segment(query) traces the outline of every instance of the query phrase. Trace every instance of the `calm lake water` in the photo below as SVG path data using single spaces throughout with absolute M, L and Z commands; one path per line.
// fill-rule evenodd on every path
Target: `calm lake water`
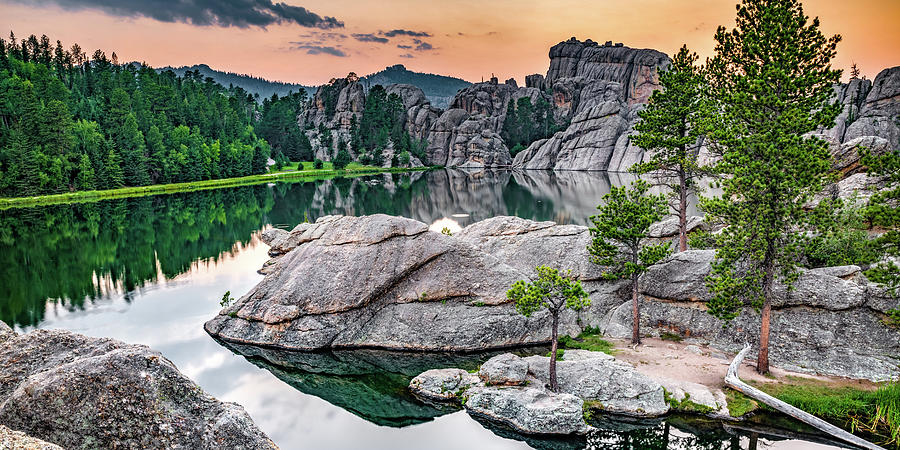
M 497 215 L 514 215 L 530 219 L 585 224 L 610 186 L 629 183 L 630 175 L 575 172 L 469 172 L 441 170 L 424 173 L 386 175 L 302 183 L 283 183 L 90 203 L 0 211 L 0 319 L 24 333 L 35 328 L 60 328 L 98 337 L 109 337 L 149 346 L 163 353 L 185 374 L 217 398 L 242 404 L 263 431 L 284 449 L 436 449 L 585 448 L 631 448 L 728 449 L 749 447 L 753 425 L 726 428 L 715 422 L 675 418 L 665 422 L 626 423 L 602 419 L 596 425 L 606 429 L 584 440 L 545 440 L 525 437 L 476 421 L 463 412 L 419 403 L 405 391 L 410 377 L 434 367 L 475 367 L 492 355 L 409 354 L 375 351 L 323 353 L 294 353 L 227 347 L 206 335 L 201 325 L 216 314 L 224 291 L 240 297 L 263 278 L 256 272 L 267 259 L 267 247 L 257 238 L 268 226 L 286 228 L 329 214 L 360 215 L 382 213 L 405 216 L 431 224 L 434 229 L 456 228 Z M 759 448 L 834 448 L 801 440 L 783 440 L 761 437 Z

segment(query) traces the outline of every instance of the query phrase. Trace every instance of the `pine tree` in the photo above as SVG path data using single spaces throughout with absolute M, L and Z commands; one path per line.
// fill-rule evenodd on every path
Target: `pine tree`
M 646 108 L 637 113 L 641 119 L 634 127 L 638 133 L 631 138 L 633 143 L 651 155 L 648 162 L 636 164 L 629 170 L 640 175 L 652 172 L 660 178 L 661 183 L 669 188 L 674 198 L 673 207 L 679 219 L 678 251 L 687 250 L 687 205 L 689 196 L 697 192 L 699 178 L 708 173 L 697 161 L 699 141 L 704 132 L 704 125 L 711 112 L 704 94 L 705 84 L 703 76 L 695 63 L 699 57 L 684 45 L 675 56 L 669 68 L 659 74 L 659 82 L 663 89 L 653 92 Z
M 819 19 L 808 20 L 798 0 L 743 0 L 737 11 L 736 29 L 729 31 L 720 26 L 715 36 L 715 55 L 709 63 L 711 92 L 718 104 L 720 121 L 709 135 L 723 151 L 719 170 L 728 175 L 721 180 L 723 196 L 702 201 L 709 218 L 727 223 L 718 241 L 717 258 L 707 282 L 712 297 L 708 304 L 708 313 L 727 321 L 737 316 L 746 304 L 761 311 L 757 371 L 768 373 L 769 334 L 773 287 L 779 280 L 789 286 L 797 277 L 796 265 L 800 234 L 797 229 L 808 221 L 803 206 L 812 194 L 821 190 L 831 166 L 828 146 L 823 140 L 804 134 L 832 125 L 840 106 L 831 102 L 834 83 L 838 82 L 841 72 L 830 67 L 840 36 L 826 37 L 819 31 Z
M 535 269 L 539 277 L 530 283 L 523 280 L 516 281 L 507 292 L 507 297 L 515 303 L 517 312 L 527 317 L 542 309 L 547 309 L 550 314 L 551 322 L 551 348 L 549 368 L 550 390 L 554 392 L 558 391 L 556 365 L 558 342 L 558 330 L 559 316 L 564 309 L 580 310 L 590 305 L 590 298 L 578 280 L 567 277 L 561 276 L 557 270 L 546 266 L 540 266 Z
M 75 187 L 79 190 L 91 190 L 95 188 L 95 174 L 89 158 L 86 154 L 82 154 L 79 163 L 75 183 Z
M 667 203 L 664 195 L 648 195 L 650 185 L 645 181 L 637 180 L 629 187 L 612 187 L 610 192 L 603 197 L 604 203 L 598 207 L 599 213 L 590 218 L 592 225 L 589 229 L 592 236 L 592 243 L 587 247 L 593 263 L 606 267 L 602 276 L 608 280 L 625 279 L 630 280 L 632 297 L 633 326 L 632 331 L 632 344 L 640 344 L 640 307 L 638 291 L 638 278 L 651 265 L 656 263 L 669 254 L 669 243 L 647 244 L 649 226 L 663 218 L 667 210 Z
M 104 170 L 106 178 L 104 184 L 104 188 L 109 189 L 116 189 L 124 186 L 124 174 L 121 165 L 119 156 L 114 149 L 109 149 L 104 162 Z

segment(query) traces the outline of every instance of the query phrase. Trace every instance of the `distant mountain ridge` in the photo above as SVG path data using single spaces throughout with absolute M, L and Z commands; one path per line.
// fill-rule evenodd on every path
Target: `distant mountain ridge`
M 169 70 L 174 71 L 177 75 L 182 76 L 188 71 L 198 71 L 205 77 L 211 77 L 218 83 L 224 86 L 231 85 L 242 88 L 249 93 L 258 95 L 261 99 L 271 97 L 274 93 L 281 97 L 285 96 L 292 92 L 298 92 L 302 89 L 311 95 L 315 92 L 316 87 L 306 86 L 301 84 L 267 80 L 263 78 L 246 74 L 240 74 L 213 69 L 205 64 L 196 64 L 192 66 L 170 67 L 163 67 L 155 70 L 162 72 Z
M 409 84 L 420 88 L 433 106 L 443 109 L 447 109 L 451 101 L 458 91 L 473 84 L 462 79 L 448 76 L 410 71 L 403 64 L 397 64 L 375 73 L 364 76 L 361 79 L 367 87 L 379 84 L 386 86 L 393 84 Z
M 361 77 L 361 80 L 367 88 L 379 84 L 386 86 L 393 84 L 409 84 L 419 87 L 424 93 L 433 106 L 443 109 L 447 109 L 453 97 L 459 90 L 471 86 L 470 82 L 457 78 L 448 76 L 410 71 L 404 65 L 398 64 L 386 68 L 378 72 Z M 317 87 L 269 80 L 256 76 L 222 71 L 214 69 L 205 64 L 197 64 L 192 66 L 170 67 L 157 68 L 158 71 L 173 70 L 177 75 L 182 76 L 188 71 L 198 71 L 205 77 L 210 77 L 223 86 L 233 85 L 242 88 L 252 94 L 258 94 L 260 99 L 270 97 L 276 93 L 280 98 L 291 92 L 298 92 L 303 88 L 312 97 Z

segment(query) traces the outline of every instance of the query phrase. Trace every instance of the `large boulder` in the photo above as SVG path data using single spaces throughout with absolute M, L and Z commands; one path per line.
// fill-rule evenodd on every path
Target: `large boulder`
M 254 424 L 242 407 L 233 403 L 223 403 L 208 395 L 160 354 L 144 346 L 127 344 L 111 339 L 92 338 L 62 330 L 37 330 L 7 339 L 0 346 L 0 423 L 38 438 L 70 448 L 217 448 L 268 449 L 276 447 Z
M 660 384 L 638 372 L 630 365 L 604 353 L 579 350 L 566 350 L 561 361 L 557 361 L 557 372 L 559 391 L 574 395 L 608 412 L 639 417 L 653 417 L 660 416 L 668 412 L 663 390 Z M 530 373 L 543 383 L 549 383 L 549 358 L 542 356 L 531 356 L 524 359 L 528 362 Z
M 478 350 L 517 345 L 546 343 L 550 334 L 547 312 L 540 312 L 529 318 L 519 315 L 505 293 L 514 281 L 531 277 L 533 270 L 499 258 L 481 246 L 487 246 L 475 232 L 449 236 L 430 231 L 425 223 L 398 217 L 374 215 L 359 217 L 327 216 L 312 224 L 300 224 L 283 240 L 297 243 L 295 247 L 266 267 L 266 278 L 248 293 L 205 325 L 208 332 L 227 341 L 301 350 L 328 348 L 372 347 L 411 350 Z M 550 237 L 545 245 L 551 245 L 553 230 L 544 230 L 529 236 L 524 248 L 540 246 L 543 237 Z M 578 334 L 575 314 L 566 313 L 561 328 L 563 334 Z M 527 234 L 532 222 L 509 225 L 509 232 Z M 569 236 L 571 231 L 565 226 L 554 231 Z

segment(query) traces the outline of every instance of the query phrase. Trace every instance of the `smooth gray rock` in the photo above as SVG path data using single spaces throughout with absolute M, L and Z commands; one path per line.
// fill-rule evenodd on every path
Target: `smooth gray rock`
M 521 385 L 525 384 L 529 368 L 528 361 L 510 353 L 505 353 L 491 358 L 483 364 L 479 370 L 478 375 L 485 384 L 490 385 Z
M 579 434 L 587 432 L 590 428 L 585 422 L 583 416 L 583 401 L 574 395 L 563 393 L 554 393 L 541 389 L 526 387 L 491 387 L 473 387 L 466 392 L 468 399 L 464 405 L 468 413 L 502 423 L 521 433 L 528 434 Z
M 705 301 L 709 299 L 709 294 L 706 287 L 705 280 L 711 269 L 711 265 L 715 258 L 715 250 L 689 250 L 682 252 L 675 253 L 650 268 L 641 278 L 641 293 L 646 297 L 660 299 L 692 302 Z
M 254 424 L 242 407 L 233 403 L 223 403 L 208 395 L 160 354 L 144 346 L 126 344 L 112 339 L 93 338 L 61 330 L 37 330 L 3 341 L 0 347 L 0 423 L 38 438 L 70 448 L 219 448 L 266 449 L 277 448 Z
M 461 369 L 451 368 L 445 369 L 432 369 L 422 373 L 413 378 L 410 383 L 409 388 L 412 393 L 421 397 L 432 400 L 443 401 L 458 400 L 465 391 L 474 386 L 483 384 L 478 376 Z
M 648 237 L 653 238 L 668 238 L 677 236 L 679 232 L 679 221 L 678 217 L 672 217 L 652 224 L 648 231 Z M 688 216 L 686 222 L 687 233 L 689 233 L 700 227 L 704 224 L 702 216 Z
M 603 353 L 580 350 L 568 350 L 563 354 L 563 359 L 557 362 L 557 374 L 560 392 L 572 394 L 586 401 L 590 400 L 607 412 L 640 417 L 655 417 L 665 414 L 669 408 L 665 401 L 663 390 L 659 383 L 634 370 L 632 366 Z M 529 372 L 544 383 L 549 383 L 549 357 L 531 356 L 524 359 L 529 363 Z
M 528 319 L 518 314 L 505 293 L 514 281 L 531 277 L 533 266 L 525 272 L 482 247 L 475 239 L 430 232 L 424 223 L 397 217 L 375 215 L 360 217 L 325 217 L 312 224 L 301 224 L 285 239 L 297 245 L 265 269 L 266 277 L 248 293 L 204 326 L 210 334 L 235 343 L 265 345 L 288 349 L 303 349 L 371 347 L 412 350 L 478 350 L 547 342 L 550 334 L 547 312 L 539 312 Z M 566 311 L 560 329 L 561 334 L 577 334 L 580 330 L 574 313 Z M 529 246 L 536 246 L 552 232 L 531 234 Z M 521 224 L 523 235 L 533 223 Z M 556 230 L 563 235 L 568 233 L 567 226 Z

